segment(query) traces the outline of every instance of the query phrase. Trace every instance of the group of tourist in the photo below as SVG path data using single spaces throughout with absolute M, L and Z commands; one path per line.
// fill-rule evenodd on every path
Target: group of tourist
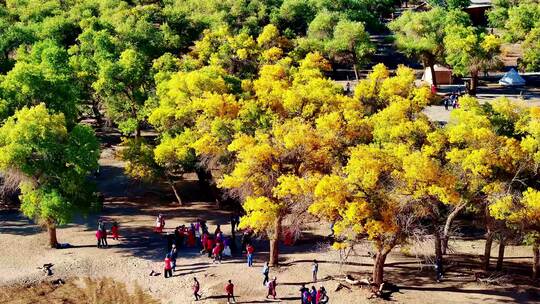
M 445 110 L 449 110 L 450 105 L 453 109 L 459 108 L 459 103 L 458 99 L 459 97 L 459 93 L 455 92 L 453 92 L 448 96 L 444 98 L 443 102 L 445 109 Z
M 170 278 L 175 270 L 178 253 L 178 249 L 182 247 L 192 247 L 199 246 L 201 254 L 207 254 L 209 258 L 213 258 L 213 263 L 221 263 L 223 255 L 232 256 L 231 247 L 235 248 L 235 241 L 225 236 L 221 229 L 221 225 L 217 225 L 213 233 L 210 233 L 206 221 L 198 219 L 195 223 L 191 223 L 188 227 L 182 225 L 175 228 L 174 233 L 170 233 L 166 234 L 167 242 L 166 254 L 164 262 L 164 278 Z M 323 285 L 317 290 L 313 285 L 311 290 L 302 285 L 301 294 L 302 304 L 323 304 L 328 303 L 328 297 Z M 241 241 L 240 254 L 246 253 L 247 267 L 253 267 L 255 249 L 252 239 L 254 232 L 249 229 L 242 233 Z M 266 298 L 271 297 L 276 300 L 277 292 L 277 277 L 270 278 L 270 268 L 268 262 L 265 262 L 262 269 L 263 283 L 267 290 Z M 228 303 L 235 303 L 234 284 L 229 279 L 225 287 L 225 291 Z M 194 277 L 192 286 L 193 296 L 196 302 L 202 298 L 200 292 L 201 288 L 200 283 L 196 277 Z M 156 220 L 155 232 L 162 233 L 165 225 L 165 220 L 163 215 L 159 214 Z M 231 232 L 234 237 L 240 219 L 236 216 L 231 216 Z M 317 282 L 318 262 L 314 260 L 311 267 L 313 282 Z
M 107 235 L 108 235 L 105 221 L 101 218 L 99 218 L 98 221 L 98 225 L 96 233 L 97 244 L 97 248 L 108 248 Z M 111 236 L 113 240 L 118 240 L 119 238 L 119 229 L 118 224 L 115 220 L 112 224 L 111 229 Z
M 323 286 L 320 286 L 318 290 L 313 284 L 311 287 L 311 289 L 307 288 L 304 283 L 303 285 L 302 283 L 300 290 L 301 304 L 325 304 L 329 303 L 329 298 L 325 289 Z

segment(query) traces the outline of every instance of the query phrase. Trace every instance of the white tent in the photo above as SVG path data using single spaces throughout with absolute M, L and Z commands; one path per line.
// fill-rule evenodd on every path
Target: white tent
M 505 86 L 521 86 L 525 85 L 525 81 L 519 74 L 516 70 L 512 68 L 511 70 L 504 74 L 504 76 L 499 80 L 499 84 Z

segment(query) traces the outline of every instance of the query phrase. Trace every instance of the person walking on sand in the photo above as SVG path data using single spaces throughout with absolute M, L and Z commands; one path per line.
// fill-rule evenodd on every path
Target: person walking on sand
M 115 220 L 112 225 L 111 230 L 112 239 L 114 240 L 118 240 L 119 236 L 119 227 L 117 222 Z
M 312 267 L 312 276 L 313 282 L 317 282 L 317 278 L 318 268 L 319 267 L 318 264 L 317 260 L 313 260 Z
M 176 271 L 176 262 L 178 254 L 178 252 L 175 244 L 173 244 L 171 250 L 169 254 L 171 259 L 171 263 L 172 271 Z
M 228 284 L 226 285 L 225 290 L 227 294 L 227 303 L 236 303 L 235 297 L 234 294 L 234 285 L 231 280 L 228 280 Z M 232 302 L 230 301 L 232 298 Z
M 266 282 L 267 284 L 269 281 L 269 267 L 268 262 L 265 262 L 264 267 L 263 265 L 262 273 L 264 277 L 263 280 L 263 286 L 266 286 Z
M 267 299 L 270 295 L 271 296 L 274 298 L 272 299 L 276 299 L 276 291 L 277 281 L 276 283 L 277 278 L 275 277 L 270 281 L 268 283 L 268 293 L 266 297 Z
M 164 277 L 167 278 L 172 277 L 172 266 L 171 259 L 169 254 L 167 254 L 164 260 L 165 263 L 164 268 Z
M 193 294 L 195 298 L 195 301 L 197 301 L 201 299 L 201 295 L 199 294 L 200 286 L 200 285 L 196 277 L 194 277 L 194 282 L 192 286 Z
M 247 255 L 247 261 L 248 267 L 252 267 L 253 265 L 253 261 L 254 247 L 250 244 L 249 243 L 246 247 Z
M 102 247 L 108 248 L 107 237 L 107 231 L 104 222 L 100 220 L 101 224 L 100 226 L 98 225 L 100 232 L 100 238 Z

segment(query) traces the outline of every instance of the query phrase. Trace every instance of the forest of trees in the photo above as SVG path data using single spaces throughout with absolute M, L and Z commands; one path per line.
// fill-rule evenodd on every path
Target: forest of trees
M 86 214 L 99 207 L 98 195 L 89 177 L 98 168 L 99 144 L 93 130 L 81 121 L 91 116 L 99 123 L 117 127 L 124 136 L 121 157 L 127 162 L 126 173 L 138 181 L 167 183 L 181 205 L 182 199 L 175 187 L 184 172 L 205 172 L 216 192 L 239 200 L 245 212 L 240 225 L 251 228 L 270 240 L 272 266 L 278 264 L 278 243 L 286 227 L 300 231 L 308 218 L 314 216 L 334 224 L 335 249 L 343 249 L 366 239 L 372 242 L 376 252 L 372 279 L 381 284 L 386 256 L 394 247 L 408 243 L 415 234 L 434 235 L 436 257 L 445 256 L 453 220 L 463 211 L 475 215 L 485 226 L 488 249 L 496 239 L 501 247 L 518 240 L 534 246 L 533 275 L 538 275 L 540 236 L 540 186 L 537 172 L 540 164 L 540 109 L 505 99 L 482 105 L 470 95 L 460 99 L 461 108 L 454 111 L 446 127 L 430 121 L 421 111 L 436 99 L 428 87 L 415 87 L 415 71 L 402 65 L 393 72 L 381 64 L 373 65 L 371 73 L 359 82 L 352 96 L 327 76 L 337 64 L 348 64 L 356 73 L 369 62 L 376 49 L 369 36 L 385 30 L 385 21 L 400 1 L 386 0 L 207 0 L 122 1 L 118 0 L 6 0 L 0 7 L 0 168 L 5 189 L 20 191 L 21 211 L 48 226 L 51 247 L 57 246 L 55 227 L 68 223 L 76 214 Z M 463 9 L 469 1 L 429 1 L 432 7 L 425 11 L 407 11 L 388 25 L 399 49 L 432 69 L 435 63 L 451 66 L 456 74 L 473 78 L 473 94 L 480 72 L 497 68 L 503 42 L 521 42 L 525 51 L 519 65 L 528 71 L 540 68 L 540 4 L 536 1 L 498 1 L 488 17 L 497 34 L 473 25 Z M 159 134 L 155 140 L 147 140 L 140 132 L 151 129 Z M 490 250 L 486 249 L 485 268 L 489 267 Z

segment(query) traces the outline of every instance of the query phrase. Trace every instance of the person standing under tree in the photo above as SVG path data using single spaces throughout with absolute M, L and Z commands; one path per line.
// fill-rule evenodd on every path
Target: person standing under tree
M 269 281 L 269 267 L 268 262 L 265 262 L 262 272 L 264 277 L 263 282 L 263 286 L 266 286 L 266 282 L 267 284 Z
M 164 259 L 165 264 L 164 269 L 164 277 L 167 278 L 172 277 L 172 270 L 171 259 L 169 254 L 167 254 L 165 260 Z
M 246 248 L 247 254 L 247 261 L 248 267 L 252 267 L 253 265 L 253 261 L 254 247 L 250 244 L 248 244 Z
M 201 299 L 201 295 L 199 294 L 200 286 L 200 285 L 196 277 L 194 277 L 194 282 L 192 286 L 193 294 L 195 298 L 195 301 L 199 301 L 197 300 Z
M 313 260 L 312 267 L 312 276 L 313 282 L 317 282 L 318 265 L 318 264 L 317 260 Z
M 236 303 L 235 297 L 234 294 L 234 285 L 231 280 L 228 280 L 228 284 L 226 285 L 225 290 L 227 294 L 227 302 L 230 303 L 231 303 L 230 299 L 232 298 L 232 303 Z

